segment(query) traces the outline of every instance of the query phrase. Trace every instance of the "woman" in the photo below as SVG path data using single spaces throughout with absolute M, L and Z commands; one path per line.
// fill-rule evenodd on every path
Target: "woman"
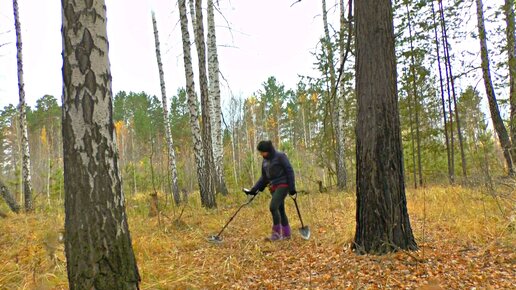
M 295 182 L 295 178 L 294 171 L 285 153 L 276 151 L 271 141 L 260 141 L 257 148 L 263 158 L 262 167 L 262 172 L 261 176 L 252 189 L 245 191 L 246 194 L 256 195 L 259 191 L 263 191 L 268 185 L 272 196 L 270 204 L 270 209 L 273 222 L 272 233 L 268 240 L 275 241 L 283 239 L 289 239 L 291 235 L 291 230 L 285 210 L 285 206 L 284 202 L 287 194 L 296 195 Z

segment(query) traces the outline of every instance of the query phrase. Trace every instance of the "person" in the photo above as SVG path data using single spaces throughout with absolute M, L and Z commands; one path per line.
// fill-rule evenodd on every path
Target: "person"
M 296 195 L 295 178 L 294 171 L 285 153 L 276 151 L 271 141 L 260 141 L 257 148 L 263 158 L 262 165 L 261 176 L 254 186 L 249 190 L 245 190 L 246 194 L 256 195 L 259 191 L 263 191 L 268 186 L 272 197 L 269 205 L 273 223 L 271 236 L 267 239 L 271 241 L 276 241 L 284 239 L 289 239 L 291 236 L 291 230 L 285 208 L 285 199 L 289 193 L 291 195 Z

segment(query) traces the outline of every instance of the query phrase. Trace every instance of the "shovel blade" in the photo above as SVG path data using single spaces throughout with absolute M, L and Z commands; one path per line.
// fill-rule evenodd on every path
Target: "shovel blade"
M 301 237 L 306 240 L 309 240 L 311 234 L 310 230 L 308 226 L 303 226 L 305 227 L 301 227 L 299 230 Z

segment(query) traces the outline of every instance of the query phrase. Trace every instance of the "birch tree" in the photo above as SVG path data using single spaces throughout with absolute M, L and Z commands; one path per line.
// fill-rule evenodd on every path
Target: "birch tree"
M 337 124 L 336 134 L 337 156 L 336 164 L 337 170 L 337 186 L 341 189 L 345 189 L 347 186 L 347 174 L 345 162 L 346 158 L 345 149 L 346 140 L 345 131 L 345 116 L 344 103 L 346 95 L 345 83 L 342 79 L 339 84 L 339 94 L 335 96 L 337 104 L 336 108 Z M 340 39 L 339 43 L 340 55 L 341 70 L 339 74 L 342 75 L 347 55 L 347 49 L 345 39 L 345 32 L 348 27 L 352 25 L 351 22 L 346 23 L 345 13 L 346 9 L 345 10 L 344 0 L 340 0 Z M 351 37 L 351 34 L 346 37 Z M 352 7 L 349 8 L 351 12 Z
M 16 37 L 17 55 L 17 70 L 19 94 L 19 109 L 20 119 L 22 163 L 22 184 L 25 209 L 28 213 L 33 210 L 31 164 L 27 125 L 26 112 L 25 92 L 24 88 L 23 71 L 22 39 L 18 2 L 17 0 L 13 0 L 13 5 L 15 24 Z
M 510 88 L 510 126 L 512 143 L 516 142 L 516 53 L 515 16 L 515 12 L 514 8 L 515 4 L 514 0 L 505 0 L 504 12 L 506 20 L 507 51 L 508 55 L 509 76 Z M 516 156 L 516 148 L 512 148 L 512 157 Z
M 106 24 L 106 7 L 104 1 L 76 0 L 62 0 L 63 78 L 63 112 L 62 116 L 65 198 L 65 250 L 69 285 L 70 289 L 138 289 L 140 279 L 132 247 L 125 207 L 113 121 L 111 76 L 108 55 L 108 42 Z
M 501 117 L 491 76 L 489 55 L 488 50 L 486 32 L 484 21 L 483 4 L 482 0 L 474 0 L 476 1 L 478 29 L 481 53 L 481 63 L 484 83 L 489 105 L 491 116 L 495 130 L 497 134 L 503 150 L 503 154 L 505 158 L 509 175 L 513 176 L 515 174 L 513 166 L 513 162 L 511 154 L 512 145 L 507 131 Z
M 16 213 L 19 213 L 20 209 L 20 207 L 16 201 L 16 200 L 7 187 L 2 181 L 1 179 L 0 182 L 0 196 L 4 199 L 11 210 Z
M 217 48 L 214 9 L 214 5 L 213 0 L 208 0 L 207 7 L 208 32 L 207 36 L 208 52 L 208 65 L 209 87 L 209 92 L 211 108 L 212 134 L 212 141 L 213 151 L 216 173 L 217 191 L 225 195 L 228 193 L 228 192 L 224 175 L 223 154 L 222 116 L 221 105 L 221 99 L 219 75 L 219 64 Z
M 186 82 L 187 98 L 190 114 L 190 122 L 194 147 L 194 151 L 197 169 L 197 174 L 200 191 L 202 205 L 209 208 L 216 207 L 216 203 L 214 193 L 211 187 L 211 183 L 205 162 L 203 147 L 203 140 L 199 123 L 198 101 L 195 89 L 194 77 L 190 47 L 190 35 L 188 29 L 188 22 L 186 4 L 186 0 L 179 0 L 178 2 L 180 17 L 180 23 L 182 35 L 183 55 Z
M 201 111 L 201 126 L 203 146 L 203 152 L 205 161 L 207 176 L 208 188 L 212 195 L 216 190 L 216 170 L 214 160 L 212 136 L 211 103 L 212 102 L 209 93 L 206 59 L 206 44 L 204 34 L 204 26 L 202 8 L 202 0 L 195 0 L 195 15 L 196 19 L 195 23 L 194 32 L 196 46 L 198 59 L 199 83 L 200 89 Z
M 163 117 L 165 126 L 165 134 L 167 142 L 168 162 L 168 168 L 172 176 L 172 191 L 174 199 L 176 205 L 180 204 L 180 193 L 178 183 L 178 176 L 176 163 L 176 159 L 173 140 L 172 138 L 168 107 L 167 102 L 165 81 L 164 78 L 163 65 L 161 59 L 160 44 L 159 39 L 159 35 L 157 27 L 157 23 L 154 12 L 152 12 L 152 21 L 153 25 L 155 42 L 156 52 L 156 57 L 157 61 L 160 80 L 160 84 L 162 97 Z
M 339 103 L 341 98 L 336 93 L 336 74 L 333 62 L 334 57 L 334 53 L 329 32 L 329 28 L 328 24 L 326 0 L 322 0 L 324 35 L 325 35 L 324 44 L 328 60 L 327 61 L 328 65 L 330 86 L 329 97 L 333 99 L 333 105 L 331 109 L 332 121 L 332 129 L 334 136 L 335 142 L 331 142 L 336 162 L 337 178 L 337 184 L 340 189 L 346 188 L 345 156 L 344 149 L 344 136 L 341 124 L 340 116 L 344 114 L 341 111 L 342 107 Z

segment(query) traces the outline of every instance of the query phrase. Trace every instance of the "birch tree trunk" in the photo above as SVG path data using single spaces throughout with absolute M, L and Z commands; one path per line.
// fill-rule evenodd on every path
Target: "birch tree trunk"
M 16 201 L 15 197 L 13 196 L 5 184 L 0 179 L 0 196 L 4 199 L 11 210 L 16 213 L 19 213 L 20 209 L 20 207 Z
M 221 100 L 219 73 L 219 64 L 217 48 L 214 8 L 213 0 L 208 0 L 207 18 L 208 22 L 208 32 L 207 36 L 208 48 L 208 63 L 209 85 L 209 94 L 211 101 L 212 108 L 211 112 L 212 130 L 212 141 L 213 151 L 216 173 L 217 191 L 224 195 L 228 195 L 228 192 L 224 175 L 223 154 L 223 144 Z
M 481 53 L 481 61 L 484 83 L 488 100 L 492 120 L 500 142 L 502 147 L 504 156 L 506 160 L 509 175 L 513 176 L 515 173 L 513 167 L 513 162 L 511 154 L 512 145 L 509 136 L 502 119 L 500 113 L 490 73 L 490 64 L 488 52 L 486 34 L 483 11 L 483 4 L 482 0 L 476 0 L 478 28 Z
M 336 115 L 337 115 L 336 143 L 337 147 L 337 158 L 336 162 L 337 172 L 337 185 L 339 189 L 345 189 L 347 186 L 347 174 L 345 160 L 346 160 L 345 145 L 345 116 L 344 103 L 346 95 L 345 86 L 345 82 L 341 80 L 339 84 L 339 94 L 335 96 L 337 99 Z M 346 27 L 345 10 L 344 1 L 340 0 L 340 39 L 339 43 L 340 53 L 340 63 L 342 64 L 345 62 L 346 54 L 345 35 Z M 346 24 L 351 26 L 351 23 Z
M 26 115 L 26 109 L 24 85 L 23 74 L 23 65 L 22 44 L 21 27 L 19 19 L 19 9 L 17 0 L 13 0 L 13 5 L 15 24 L 16 37 L 17 55 L 17 70 L 19 94 L 20 125 L 21 133 L 22 163 L 22 184 L 24 200 L 25 210 L 29 212 L 33 211 L 31 168 L 30 152 L 28 138 L 28 133 Z
M 325 38 L 325 45 L 328 58 L 328 64 L 330 76 L 330 90 L 329 92 L 330 96 L 333 100 L 333 104 L 331 113 L 332 117 L 332 130 L 334 134 L 335 142 L 331 142 L 334 153 L 336 165 L 337 185 L 339 189 L 344 189 L 346 185 L 345 152 L 344 137 L 341 124 L 341 116 L 343 115 L 341 102 L 341 97 L 336 94 L 336 75 L 333 60 L 334 53 L 331 42 L 327 17 L 327 13 L 326 0 L 322 0 L 323 19 Z M 340 46 L 342 51 L 344 46 L 343 42 Z M 345 55 L 343 51 L 341 55 Z
M 62 121 L 65 195 L 65 248 L 69 285 L 70 289 L 138 289 L 140 279 L 132 246 L 125 208 L 125 203 L 118 161 L 118 156 L 113 119 L 111 75 L 108 54 L 108 43 L 106 27 L 106 7 L 104 1 L 76 0 L 62 0 L 63 73 L 63 117 Z
M 512 143 L 516 142 L 516 56 L 515 13 L 514 9 L 515 4 L 514 0 L 506 0 L 505 3 L 504 11 L 506 19 L 507 51 L 508 53 L 509 77 L 510 85 L 510 127 L 511 133 Z M 512 157 L 516 157 L 516 148 L 512 148 Z
M 194 27 L 195 41 L 197 50 L 200 92 L 201 106 L 201 126 L 203 145 L 203 150 L 206 166 L 207 175 L 209 184 L 209 188 L 210 194 L 214 196 L 216 189 L 216 170 L 214 161 L 212 136 L 211 103 L 212 101 L 209 94 L 209 88 L 207 72 L 206 57 L 206 44 L 204 34 L 204 26 L 202 8 L 202 0 L 195 0 L 195 6 L 196 26 Z
M 178 3 L 179 8 L 182 37 L 183 51 L 183 56 L 185 69 L 186 89 L 188 98 L 187 98 L 190 115 L 190 122 L 194 147 L 194 151 L 197 168 L 197 174 L 200 191 L 202 205 L 209 208 L 216 207 L 216 203 L 211 181 L 209 177 L 209 172 L 205 163 L 203 148 L 203 140 L 199 123 L 198 101 L 195 91 L 194 77 L 190 47 L 190 35 L 188 29 L 188 22 L 186 4 L 186 0 L 179 0 Z
M 382 254 L 393 251 L 417 249 L 410 223 L 406 202 L 401 134 L 397 93 L 397 79 L 392 4 L 391 0 L 362 0 L 355 3 L 356 29 L 356 79 L 358 114 L 357 132 L 357 183 L 356 230 L 354 242 L 355 252 Z
M 163 115 L 165 127 L 165 132 L 167 143 L 168 159 L 168 163 L 169 171 L 172 175 L 172 191 L 174 200 L 176 205 L 179 205 L 181 201 L 180 197 L 180 193 L 178 183 L 178 176 L 176 163 L 176 159 L 173 140 L 172 138 L 168 107 L 167 103 L 166 90 L 163 67 L 161 59 L 159 36 L 157 26 L 157 24 L 154 12 L 152 12 L 152 19 L 154 32 L 157 62 L 160 80 L 160 84 L 162 97 Z

